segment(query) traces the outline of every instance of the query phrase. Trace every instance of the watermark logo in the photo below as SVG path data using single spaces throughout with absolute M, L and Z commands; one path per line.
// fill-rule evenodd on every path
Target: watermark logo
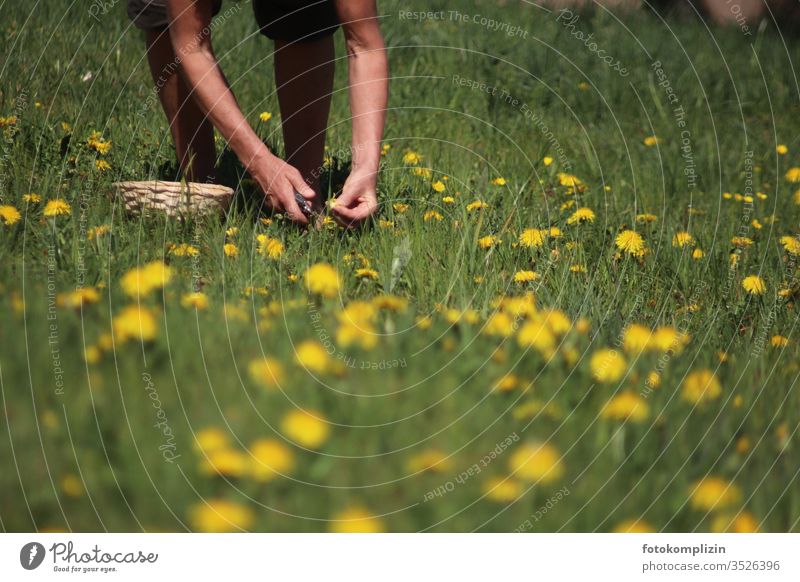
M 20 552 L 20 562 L 22 567 L 27 570 L 33 570 L 39 567 L 42 563 L 45 557 L 46 552 L 44 546 L 37 542 L 29 542 L 23 546 Z

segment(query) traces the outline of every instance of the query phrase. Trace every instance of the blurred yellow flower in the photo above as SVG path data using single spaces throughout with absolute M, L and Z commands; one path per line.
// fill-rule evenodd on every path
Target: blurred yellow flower
M 198 431 L 195 435 L 194 447 L 197 451 L 206 455 L 217 450 L 228 448 L 230 444 L 230 438 L 228 433 L 219 427 L 208 427 Z
M 618 524 L 612 531 L 614 533 L 653 533 L 656 531 L 654 527 L 647 522 L 641 519 L 628 519 Z
M 83 481 L 76 475 L 71 473 L 63 476 L 61 480 L 61 488 L 65 495 L 75 498 L 84 495 L 84 488 Z
M 269 112 L 265 111 L 265 112 L 260 113 L 259 117 L 260 121 L 265 123 L 271 120 L 273 116 L 271 112 Z
M 268 357 L 256 359 L 251 361 L 248 367 L 249 374 L 252 379 L 263 387 L 269 389 L 278 389 L 283 383 L 284 376 L 283 365 L 278 360 Z
M 686 377 L 682 385 L 682 398 L 691 403 L 697 405 L 718 398 L 722 393 L 722 387 L 720 382 L 716 376 L 711 370 L 705 369 L 690 372 Z
M 319 263 L 312 266 L 306 270 L 305 275 L 306 287 L 310 293 L 327 298 L 333 298 L 338 294 L 340 287 L 340 280 L 338 272 L 334 267 L 326 263 Z
M 440 193 L 445 192 L 446 188 L 445 184 L 441 181 L 437 180 L 431 184 L 432 188 L 435 192 Z
M 800 255 L 800 239 L 796 236 L 784 236 L 780 238 L 780 242 L 787 253 L 794 255 Z
M 564 473 L 564 468 L 560 452 L 553 446 L 546 443 L 530 442 L 519 446 L 510 457 L 509 466 L 516 477 L 526 481 L 546 484 L 560 479 Z
M 295 349 L 295 361 L 304 368 L 316 374 L 326 374 L 331 368 L 332 362 L 331 357 L 322 344 L 314 340 L 306 340 L 299 344 Z
M 113 319 L 113 327 L 116 340 L 123 342 L 131 338 L 138 339 L 142 341 L 149 341 L 154 340 L 158 332 L 158 325 L 155 317 L 152 312 L 145 308 L 138 305 L 131 305 L 122 309 Z
M 29 193 L 23 195 L 23 201 L 27 203 L 34 204 L 38 204 L 42 199 L 40 195 L 35 193 Z
M 369 268 L 360 268 L 355 270 L 355 277 L 361 279 L 377 280 L 379 278 L 379 274 L 377 270 Z
M 525 283 L 532 282 L 538 279 L 539 275 L 533 271 L 527 270 L 523 270 L 521 271 L 517 271 L 514 276 L 514 282 L 519 283 Z
M 722 514 L 715 517 L 712 522 L 711 531 L 718 533 L 759 533 L 759 522 L 752 514 L 746 511 L 742 511 L 734 516 L 727 514 Z
M 294 456 L 290 447 L 277 439 L 263 438 L 253 442 L 249 449 L 251 457 L 249 461 L 249 472 L 254 479 L 263 482 L 270 481 L 279 476 L 291 473 L 295 464 Z
M 428 449 L 411 457 L 407 463 L 407 472 L 412 473 L 428 472 L 435 473 L 442 473 L 450 471 L 453 465 L 446 453 L 436 449 Z
M 510 503 L 518 499 L 524 492 L 524 487 L 521 482 L 510 477 L 494 477 L 483 483 L 482 490 L 487 499 L 499 503 Z
M 791 183 L 795 183 L 800 182 L 800 167 L 792 167 L 786 172 L 785 177 L 786 180 Z
M 623 350 L 628 353 L 633 355 L 637 355 L 648 348 L 651 340 L 651 331 L 648 327 L 635 323 L 628 326 L 624 332 L 623 339 Z
M 181 305 L 185 308 L 191 308 L 200 311 L 207 309 L 209 305 L 208 296 L 201 292 L 192 292 L 194 293 L 184 294 L 181 299 Z
M 506 180 L 502 177 L 496 177 L 490 182 L 494 185 L 498 186 L 502 186 L 506 185 Z
M 146 264 L 140 268 L 135 268 L 130 270 L 120 278 L 120 284 L 124 293 L 133 298 L 140 298 L 149 295 L 152 291 L 162 288 L 169 283 L 172 277 L 172 269 L 160 261 L 155 261 Z
M 223 251 L 225 256 L 231 258 L 236 258 L 239 254 L 239 249 L 235 244 L 231 243 L 227 243 L 223 245 Z
M 264 234 L 260 234 L 256 236 L 257 246 L 257 252 L 261 255 L 273 259 L 277 259 L 282 255 L 284 248 L 283 243 L 279 240 L 268 236 Z
M 169 247 L 169 252 L 173 255 L 179 257 L 194 257 L 199 256 L 200 252 L 198 248 L 192 245 L 185 243 L 179 244 L 171 244 Z
M 286 436 L 304 447 L 314 449 L 319 448 L 328 439 L 330 432 L 330 425 L 322 414 L 316 411 L 310 410 L 300 410 L 296 409 L 289 412 L 284 418 L 281 423 L 281 429 Z
M 200 461 L 200 472 L 209 476 L 217 475 L 237 478 L 243 476 L 247 469 L 248 463 L 248 459 L 246 455 L 239 451 L 231 448 L 218 448 L 205 453 L 204 457 Z
M 478 239 L 478 246 L 483 249 L 487 250 L 492 248 L 498 245 L 502 242 L 496 235 L 487 235 Z
M 741 490 L 734 484 L 720 477 L 712 476 L 707 476 L 695 482 L 690 488 L 690 504 L 692 508 L 704 511 L 720 510 L 730 507 L 739 503 L 741 499 Z
M 542 161 L 545 166 L 550 166 L 553 162 L 553 158 L 549 156 L 545 156 Z
M 602 418 L 610 420 L 621 421 L 643 422 L 647 420 L 649 416 L 649 407 L 644 398 L 637 393 L 629 390 L 626 390 L 615 395 L 603 407 L 600 414 Z
M 657 145 L 660 141 L 658 137 L 654 135 L 646 137 L 643 141 L 643 145 L 650 147 Z
M 407 150 L 403 157 L 403 162 L 408 165 L 415 165 L 419 164 L 422 160 L 422 156 L 417 152 L 411 150 Z
M 358 506 L 354 506 L 343 510 L 334 515 L 331 519 L 331 523 L 329 528 L 332 533 L 380 533 L 384 531 L 384 526 L 381 520 L 362 507 Z
M 776 153 L 783 155 L 787 154 L 789 150 L 787 146 L 783 144 L 778 144 L 776 147 Z
M 193 529 L 198 532 L 211 533 L 219 533 L 241 531 L 247 531 L 253 526 L 255 519 L 254 513 L 245 505 L 223 499 L 211 499 L 194 505 L 190 511 L 190 522 Z
M 443 216 L 438 212 L 431 210 L 424 212 L 423 219 L 424 222 L 428 222 L 432 220 L 439 221 L 443 221 Z
M 589 364 L 592 375 L 595 380 L 602 383 L 615 383 L 623 377 L 627 368 L 627 363 L 625 358 L 619 351 L 612 349 L 600 349 L 591 356 Z

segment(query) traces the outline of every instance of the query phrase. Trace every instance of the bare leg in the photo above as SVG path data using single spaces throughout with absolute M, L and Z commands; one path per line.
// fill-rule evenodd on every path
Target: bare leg
M 309 42 L 289 43 L 282 41 L 275 41 L 275 76 L 282 120 L 282 127 L 286 152 L 286 161 L 298 169 L 308 184 L 319 193 L 319 180 L 321 171 L 335 65 L 334 60 L 334 45 L 332 35 Z
M 177 63 L 168 32 L 164 30 L 149 30 L 147 34 L 147 54 L 151 72 L 155 84 L 159 89 L 159 97 L 169 123 L 179 162 L 184 175 L 189 181 L 206 182 L 213 181 L 216 156 L 214 141 L 213 127 L 195 102 L 179 73 Z

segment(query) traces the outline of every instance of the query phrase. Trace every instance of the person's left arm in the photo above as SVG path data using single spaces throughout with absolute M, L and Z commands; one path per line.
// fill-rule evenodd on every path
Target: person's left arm
M 348 58 L 350 107 L 352 120 L 352 170 L 332 210 L 339 220 L 350 226 L 360 223 L 377 210 L 377 180 L 380 161 L 381 140 L 383 136 L 388 98 L 388 65 L 385 47 L 378 19 L 376 0 L 333 0 L 344 32 Z

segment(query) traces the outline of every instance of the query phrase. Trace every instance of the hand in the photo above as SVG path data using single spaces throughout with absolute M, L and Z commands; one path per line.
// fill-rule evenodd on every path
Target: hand
M 298 170 L 286 162 L 270 153 L 265 157 L 251 164 L 249 171 L 264 193 L 267 204 L 276 211 L 284 211 L 290 219 L 300 224 L 308 225 L 308 219 L 299 208 L 294 195 L 295 190 L 301 194 L 304 198 L 313 202 L 316 196 L 315 191 L 307 184 Z
M 341 196 L 337 197 L 331 211 L 338 222 L 344 226 L 350 228 L 357 226 L 378 210 L 376 187 L 377 172 L 363 172 L 353 171 L 346 180 Z

